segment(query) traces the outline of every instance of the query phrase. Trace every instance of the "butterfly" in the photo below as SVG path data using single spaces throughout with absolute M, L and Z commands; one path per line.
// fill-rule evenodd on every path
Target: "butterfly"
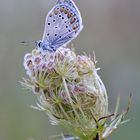
M 75 39 L 82 29 L 83 27 L 81 15 L 77 7 L 73 1 L 74 0 L 57 0 L 56 4 L 55 5 L 50 11 L 46 17 L 44 33 L 42 39 L 42 40 L 37 41 L 36 44 L 37 48 L 41 49 L 42 52 L 47 51 L 54 52 L 60 47 L 65 46 L 74 39 Z

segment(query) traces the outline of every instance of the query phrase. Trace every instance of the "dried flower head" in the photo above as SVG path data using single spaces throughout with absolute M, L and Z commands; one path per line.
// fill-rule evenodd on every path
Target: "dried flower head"
M 21 84 L 32 90 L 34 94 L 38 97 L 39 101 L 38 108 L 46 112 L 49 117 L 52 124 L 56 125 L 60 125 L 66 128 L 73 134 L 84 140 L 93 140 L 98 138 L 96 137 L 104 138 L 111 133 L 113 129 L 111 126 L 107 127 L 106 122 L 107 116 L 109 115 L 108 110 L 108 99 L 105 87 L 97 73 L 97 70 L 95 64 L 97 62 L 86 55 L 76 55 L 74 51 L 68 48 L 60 47 L 54 52 L 50 52 L 42 53 L 39 49 L 35 49 L 30 53 L 26 54 L 24 58 L 24 66 L 27 74 L 29 78 L 24 80 Z M 120 121 L 123 117 L 120 117 L 119 120 Z M 116 116 L 113 121 L 116 120 Z

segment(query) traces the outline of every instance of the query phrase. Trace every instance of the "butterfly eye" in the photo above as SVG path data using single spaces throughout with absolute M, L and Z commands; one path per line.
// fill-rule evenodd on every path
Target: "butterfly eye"
M 38 44 L 39 48 L 41 46 L 41 42 L 39 42 Z

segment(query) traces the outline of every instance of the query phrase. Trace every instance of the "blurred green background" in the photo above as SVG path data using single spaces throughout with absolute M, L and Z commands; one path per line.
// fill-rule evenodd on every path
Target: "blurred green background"
M 133 104 L 128 116 L 132 121 L 121 127 L 110 136 L 108 140 L 125 140 L 139 139 L 140 113 L 140 0 L 74 0 L 79 8 L 83 17 L 84 29 L 80 34 L 73 42 L 75 46 L 76 52 L 80 54 L 84 51 L 90 54 L 94 49 L 98 61 L 98 65 L 101 69 L 99 73 L 107 89 L 109 98 L 109 107 L 111 112 L 114 109 L 117 96 L 120 94 L 121 98 L 121 107 L 120 111 L 126 107 L 130 91 L 133 93 Z M 0 0 L 0 140 L 26 140 L 29 138 L 33 138 L 37 140 L 46 140 L 49 136 L 61 133 L 61 129 L 55 126 L 51 126 L 46 115 L 30 108 L 30 105 L 35 105 L 37 100 L 29 91 L 23 90 L 19 83 L 22 77 L 26 76 L 23 64 L 23 58 L 25 53 L 30 52 L 35 47 L 34 45 L 26 46 L 20 44 L 21 41 L 26 40 L 32 41 L 41 39 L 43 34 L 45 18 L 46 14 L 52 7 L 57 0 Z

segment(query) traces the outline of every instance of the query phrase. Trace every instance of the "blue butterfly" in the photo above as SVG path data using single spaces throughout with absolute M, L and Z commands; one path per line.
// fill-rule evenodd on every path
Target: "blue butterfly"
M 83 28 L 81 15 L 77 7 L 73 1 L 74 0 L 57 0 L 57 2 L 50 12 L 48 14 L 46 17 L 45 28 L 42 40 L 40 40 L 36 42 L 37 48 L 41 49 L 41 51 L 48 51 L 53 52 L 57 50 L 57 48 L 64 46 L 65 46 L 75 38 L 76 38 L 82 29 Z

